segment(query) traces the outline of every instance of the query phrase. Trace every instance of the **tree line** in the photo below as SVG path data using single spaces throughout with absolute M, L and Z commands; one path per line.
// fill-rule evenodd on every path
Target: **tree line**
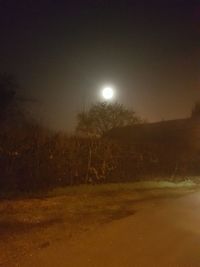
M 77 125 L 74 136 L 70 136 L 61 132 L 56 133 L 44 127 L 31 118 L 26 116 L 17 98 L 17 91 L 19 86 L 15 79 L 11 76 L 6 74 L 0 74 L 0 124 L 1 128 L 0 135 L 0 191 L 30 191 L 47 190 L 54 187 L 61 186 L 81 184 L 91 184 L 111 182 L 119 182 L 132 181 L 149 177 L 167 177 L 167 178 L 190 173 L 195 170 L 200 171 L 198 168 L 199 156 L 199 150 L 192 154 L 193 156 L 189 158 L 184 151 L 171 151 L 171 154 L 164 151 L 162 145 L 153 146 L 149 144 L 145 145 L 124 147 L 118 142 L 106 136 L 106 133 L 115 128 L 144 123 L 136 113 L 120 104 L 95 103 L 89 110 L 78 113 L 77 118 Z M 197 118 L 200 113 L 200 104 L 197 103 L 192 111 L 192 117 Z

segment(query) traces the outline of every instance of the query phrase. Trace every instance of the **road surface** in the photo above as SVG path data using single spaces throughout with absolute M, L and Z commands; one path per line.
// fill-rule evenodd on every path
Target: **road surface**
M 178 198 L 164 199 L 160 199 L 142 202 L 135 205 L 135 213 L 128 217 L 103 225 L 94 231 L 87 232 L 77 239 L 72 242 L 66 241 L 58 242 L 40 250 L 35 251 L 32 255 L 26 256 L 18 266 L 23 267 L 106 267 L 141 267 L 145 266 L 172 267 L 196 267 L 200 266 L 200 192 L 195 192 Z

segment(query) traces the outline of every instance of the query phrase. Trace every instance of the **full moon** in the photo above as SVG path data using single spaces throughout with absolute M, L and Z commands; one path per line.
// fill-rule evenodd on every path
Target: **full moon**
M 103 87 L 102 94 L 103 98 L 106 100 L 111 100 L 113 98 L 114 94 L 114 90 L 110 87 L 105 87 L 104 89 Z

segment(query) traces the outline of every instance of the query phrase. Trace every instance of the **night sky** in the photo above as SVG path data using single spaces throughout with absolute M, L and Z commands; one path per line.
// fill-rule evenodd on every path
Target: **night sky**
M 128 107 L 132 108 L 141 116 L 151 121 L 188 117 L 195 101 L 200 98 L 200 1 L 168 1 L 162 0 L 158 1 L 94 0 L 71 1 L 51 0 L 0 0 L 0 71 L 15 74 L 22 87 L 21 94 L 34 100 L 26 103 L 26 108 L 43 123 L 53 128 L 72 130 L 75 123 L 75 116 L 77 112 L 89 107 L 91 103 L 101 100 L 99 96 L 99 89 L 106 84 L 112 84 L 116 89 L 117 95 L 115 100 Z

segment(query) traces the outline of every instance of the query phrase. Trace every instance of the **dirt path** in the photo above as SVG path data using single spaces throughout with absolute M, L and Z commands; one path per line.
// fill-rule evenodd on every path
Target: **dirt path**
M 103 226 L 95 232 L 89 232 L 73 242 L 59 242 L 46 248 L 39 250 L 25 258 L 22 261 L 18 266 L 23 267 L 51 267 L 62 267 L 66 266 L 73 267 L 110 267 L 159 266 L 165 266 L 196 267 L 200 266 L 200 193 L 194 193 L 180 198 L 155 200 L 137 204 L 135 214 L 127 218 L 115 221 Z

